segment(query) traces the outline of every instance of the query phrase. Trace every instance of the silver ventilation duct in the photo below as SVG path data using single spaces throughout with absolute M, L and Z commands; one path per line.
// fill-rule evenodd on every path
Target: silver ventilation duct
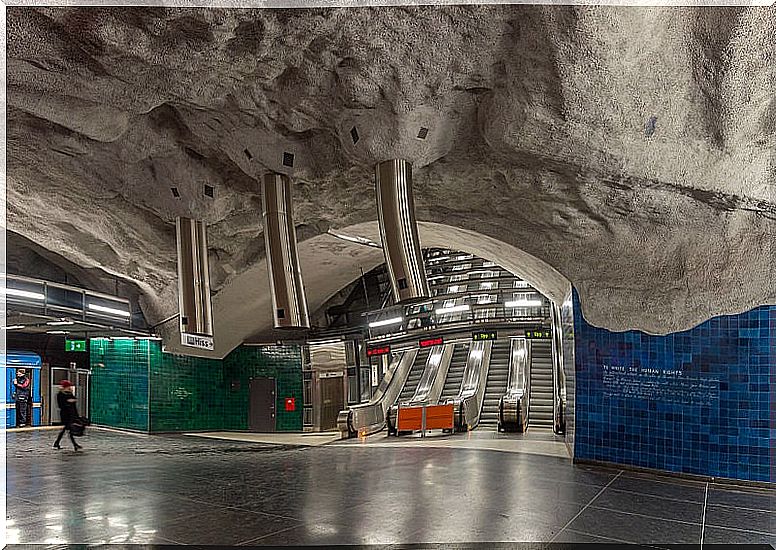
M 208 255 L 205 226 L 203 222 L 179 216 L 176 220 L 176 232 L 178 263 L 178 290 L 180 330 L 183 333 L 211 336 L 213 335 L 208 262 Z
M 412 189 L 412 164 L 404 160 L 390 160 L 378 164 L 375 170 L 378 218 L 383 248 L 394 297 L 397 303 L 425 298 L 430 296 L 428 284 L 426 277 L 415 216 Z
M 273 303 L 275 328 L 309 328 L 310 324 L 298 256 L 291 197 L 291 182 L 288 176 L 275 173 L 264 175 L 262 190 L 265 248 Z

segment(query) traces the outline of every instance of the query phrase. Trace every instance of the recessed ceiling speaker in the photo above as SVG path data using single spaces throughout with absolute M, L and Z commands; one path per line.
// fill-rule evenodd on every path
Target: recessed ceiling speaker
M 426 277 L 415 215 L 412 188 L 412 164 L 405 160 L 388 160 L 377 165 L 375 172 L 378 219 L 385 258 L 394 297 L 396 303 L 409 302 L 431 297 Z
M 265 243 L 265 250 L 273 305 L 274 323 L 275 328 L 310 328 L 309 318 L 298 254 L 295 228 L 293 218 L 293 209 L 290 178 L 286 175 L 275 173 L 265 174 L 262 184 L 263 220 Z
M 360 138 L 356 127 L 354 126 L 350 131 L 351 138 L 354 145 L 358 142 Z
M 204 186 L 204 194 L 206 197 L 213 198 L 214 196 L 214 187 L 210 185 L 206 184 Z
M 425 127 L 421 127 L 417 135 L 417 138 L 421 140 L 425 140 L 428 134 L 429 130 L 429 129 Z
M 283 166 L 289 167 L 293 167 L 294 165 L 294 154 L 289 152 L 283 152 L 283 157 L 282 162 Z
M 245 156 L 249 159 L 247 160 L 252 160 L 253 157 L 251 153 L 248 148 L 245 148 L 244 151 Z
M 176 222 L 176 234 L 178 261 L 178 291 L 180 331 L 184 333 L 208 336 L 213 336 L 207 242 L 204 222 L 184 217 L 177 217 Z
M 180 198 L 180 193 L 177 187 L 172 187 L 170 188 L 172 195 L 176 198 Z

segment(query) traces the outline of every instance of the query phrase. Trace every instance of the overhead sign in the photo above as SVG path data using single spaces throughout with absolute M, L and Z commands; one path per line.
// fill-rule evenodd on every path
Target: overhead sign
M 487 331 L 485 332 L 472 332 L 472 338 L 474 341 L 493 340 L 497 338 L 497 331 Z
M 530 330 L 525 332 L 526 338 L 537 339 L 551 339 L 551 330 Z
M 390 346 L 380 346 L 382 347 L 368 348 L 367 351 L 367 355 L 368 357 L 384 355 L 390 353 Z
M 65 352 L 83 352 L 87 351 L 86 348 L 86 340 L 65 340 Z
M 440 345 L 444 344 L 443 343 L 443 337 L 438 337 L 436 338 L 425 339 L 419 341 L 419 346 L 422 348 Z
M 214 350 L 214 342 L 213 337 L 203 336 L 185 333 L 181 333 L 181 344 L 185 346 L 194 347 L 207 350 Z

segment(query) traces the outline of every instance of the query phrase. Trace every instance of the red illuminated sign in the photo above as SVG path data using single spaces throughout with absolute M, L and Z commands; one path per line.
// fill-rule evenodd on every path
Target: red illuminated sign
M 290 412 L 295 411 L 295 398 L 293 397 L 289 397 L 285 398 L 285 411 L 286 411 Z
M 382 346 L 384 347 L 370 348 L 367 349 L 367 357 L 384 355 L 390 353 L 390 346 Z
M 434 346 L 443 344 L 443 340 L 442 336 L 437 338 L 427 339 L 419 341 L 419 345 L 421 348 Z

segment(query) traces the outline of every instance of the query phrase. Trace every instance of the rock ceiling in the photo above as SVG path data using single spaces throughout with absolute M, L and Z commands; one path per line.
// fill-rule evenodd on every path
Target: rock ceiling
M 769 8 L 634 8 L 505 6 L 263 10 L 148 8 L 7 8 L 8 229 L 41 249 L 137 285 L 146 317 L 153 323 L 176 312 L 174 216 L 193 215 L 207 220 L 214 291 L 218 292 L 263 260 L 259 177 L 268 170 L 290 172 L 295 180 L 295 216 L 301 241 L 328 231 L 374 220 L 373 164 L 392 157 L 413 161 L 418 219 L 471 230 L 521 249 L 552 266 L 578 288 L 589 321 L 613 329 L 640 328 L 654 333 L 687 328 L 716 314 L 736 312 L 776 301 L 775 240 L 776 228 L 776 45 L 776 10 Z M 293 170 L 282 167 L 283 151 L 296 155 Z M 205 184 L 214 187 L 214 198 L 202 195 Z

